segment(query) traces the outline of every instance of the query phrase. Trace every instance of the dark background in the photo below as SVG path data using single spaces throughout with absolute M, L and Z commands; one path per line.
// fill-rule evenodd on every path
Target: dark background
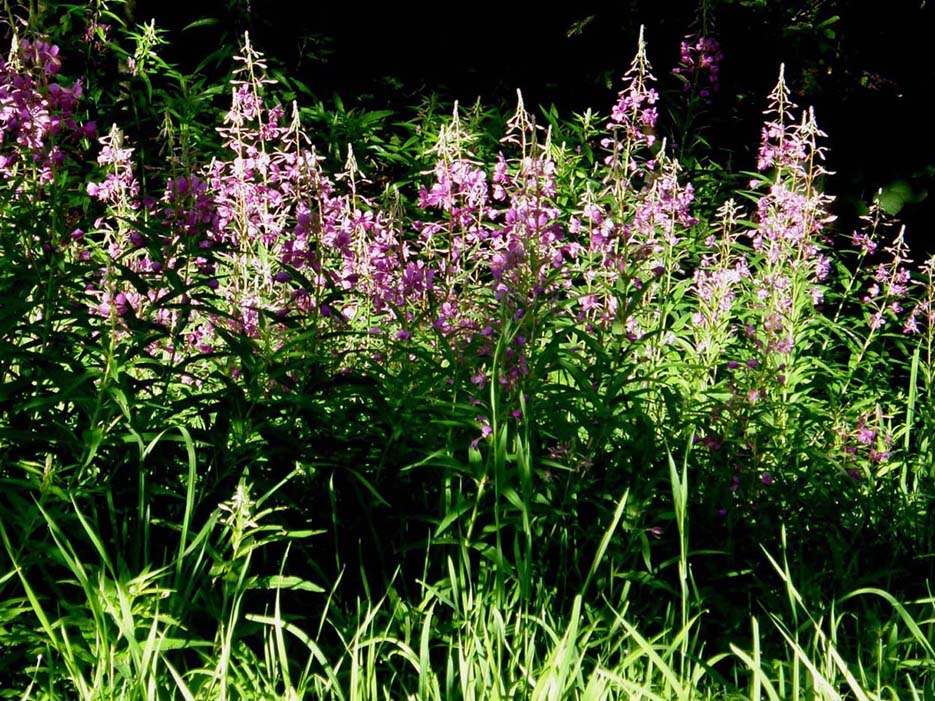
M 895 0 L 884 4 L 827 0 L 724 0 L 657 2 L 633 0 L 612 5 L 572 2 L 547 10 L 524 3 L 419 5 L 410 3 L 384 3 L 365 7 L 352 3 L 207 2 L 179 4 L 138 0 L 135 21 L 154 19 L 175 39 L 167 54 L 183 68 L 191 68 L 219 45 L 249 30 L 254 44 L 288 75 L 301 79 L 327 104 L 336 93 L 349 106 L 404 111 L 432 91 L 445 100 L 514 105 L 516 88 L 522 89 L 527 106 L 555 104 L 564 115 L 590 108 L 606 115 L 634 53 L 640 24 L 645 25 L 649 56 L 662 88 L 678 88 L 668 72 L 677 64 L 679 40 L 703 28 L 722 43 L 722 89 L 712 107 L 708 136 L 717 155 L 736 170 L 753 170 L 763 108 L 783 62 L 796 103 L 814 106 L 820 127 L 827 133 L 828 166 L 834 173 L 826 188 L 836 196 L 840 229 L 848 229 L 876 191 L 883 187 L 890 207 L 907 226 L 907 235 L 918 257 L 935 250 L 935 193 L 935 138 L 928 98 L 935 85 L 933 8 L 923 0 Z M 213 16 L 219 23 L 181 31 L 188 23 Z

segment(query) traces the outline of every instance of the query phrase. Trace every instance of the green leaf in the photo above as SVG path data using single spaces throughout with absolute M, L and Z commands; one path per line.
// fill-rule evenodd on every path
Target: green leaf
M 260 589 L 268 590 L 281 589 L 319 593 L 326 591 L 325 589 L 309 581 L 296 576 L 278 575 L 260 576 L 248 578 L 245 583 L 245 588 L 253 590 Z

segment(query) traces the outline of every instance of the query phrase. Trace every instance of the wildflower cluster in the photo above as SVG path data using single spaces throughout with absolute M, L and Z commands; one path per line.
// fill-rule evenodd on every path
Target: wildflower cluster
M 0 61 L 0 173 L 7 182 L 18 183 L 14 189 L 16 197 L 24 194 L 23 178 L 34 180 L 40 188 L 49 185 L 65 163 L 69 150 L 77 147 L 83 137 L 95 136 L 96 127 L 93 121 L 82 122 L 75 112 L 83 88 L 80 79 L 69 85 L 61 85 L 56 79 L 61 67 L 59 48 L 41 40 L 23 39 L 15 42 L 8 58 Z
M 560 211 L 553 202 L 556 195 L 556 166 L 548 137 L 539 144 L 539 131 L 526 112 L 521 99 L 503 144 L 518 147 L 520 156 L 510 160 L 501 151 L 488 183 L 487 174 L 461 151 L 467 135 L 458 132 L 458 118 L 444 132 L 439 144 L 435 180 L 430 189 L 423 188 L 419 203 L 426 211 L 437 210 L 445 217 L 442 221 L 418 223 L 426 252 L 440 262 L 439 277 L 445 282 L 438 296 L 439 315 L 433 325 L 461 351 L 476 341 L 475 354 L 489 359 L 507 322 L 522 328 L 505 351 L 505 369 L 499 380 L 513 391 L 528 372 L 526 341 L 534 337 L 540 311 L 557 307 L 559 293 L 569 287 L 567 263 L 577 258 L 582 246 L 569 239 L 560 219 Z M 465 298 L 463 291 L 477 285 L 488 288 L 489 297 Z M 488 371 L 477 367 L 472 373 L 472 382 L 482 388 Z
M 538 356 L 560 323 L 608 340 L 636 362 L 624 372 L 650 396 L 656 383 L 678 381 L 700 396 L 711 390 L 720 398 L 703 424 L 702 445 L 714 454 L 731 445 L 718 460 L 768 486 L 783 477 L 782 450 L 759 425 L 766 414 L 777 424 L 792 420 L 784 402 L 801 375 L 796 363 L 830 271 L 825 238 L 829 199 L 820 192 L 822 137 L 810 110 L 796 120 L 783 75 L 772 94 L 758 154 L 757 198 L 751 226 L 733 200 L 719 208 L 719 221 L 695 242 L 694 190 L 658 136 L 658 95 L 642 38 L 600 141 L 605 155 L 584 179 L 565 178 L 584 163 L 537 125 L 520 100 L 495 161 L 487 166 L 472 151 L 472 136 L 462 128 L 458 107 L 438 135 L 427 179 L 415 194 L 421 220 L 407 222 L 399 209 L 370 198 L 352 149 L 342 171 L 329 174 L 300 123 L 298 108 L 277 104 L 262 56 L 246 40 L 231 86 L 231 105 L 219 129 L 223 150 L 206 166 L 175 164 L 159 198 L 145 199 L 133 168 L 133 150 L 116 127 L 100 139 L 99 172 L 84 188 L 100 214 L 89 234 L 77 229 L 72 237 L 78 259 L 93 262 L 87 290 L 89 311 L 122 341 L 137 320 L 153 331 L 144 348 L 153 356 L 188 364 L 187 381 L 199 382 L 196 359 L 222 350 L 227 338 L 272 355 L 299 337 L 316 342 L 345 368 L 359 358 L 414 357 L 418 345 L 442 353 L 449 376 L 478 408 L 479 441 L 491 434 L 493 410 L 480 397 L 496 397 L 516 419 L 523 419 Z M 887 315 L 900 315 L 911 284 L 904 245 L 899 238 L 863 293 L 874 331 Z M 702 41 L 683 50 L 683 77 L 704 70 L 716 78 L 717 43 Z M 58 71 L 57 53 L 45 45 L 19 44 L 41 75 Z M 57 109 L 74 113 L 80 82 L 65 98 L 46 81 L 43 91 L 60 97 Z M 678 362 L 685 346 L 701 357 L 688 374 Z M 45 136 L 91 131 L 67 120 Z M 919 304 L 905 322 L 908 331 L 926 309 Z M 661 400 L 648 410 L 660 421 L 668 410 Z M 859 242 L 871 256 L 877 243 L 870 235 Z M 4 132 L 32 143 L 7 120 Z M 482 393 L 493 382 L 498 392 Z
M 588 256 L 580 273 L 587 282 L 584 295 L 579 296 L 580 318 L 590 324 L 607 328 L 621 324 L 629 338 L 636 339 L 660 323 L 659 309 L 652 304 L 670 281 L 670 274 L 678 274 L 684 251 L 680 248 L 681 235 L 697 222 L 689 210 L 695 196 L 692 184 L 679 182 L 679 164 L 665 155 L 664 144 L 657 143 L 658 96 L 641 32 L 637 54 L 623 79 L 624 84 L 607 125 L 610 135 L 600 141 L 607 151 L 604 162 L 607 169 L 602 182 L 604 189 L 596 197 L 588 190 L 580 203 L 582 218 L 572 219 L 572 229 L 586 231 Z M 638 312 L 634 305 L 638 300 L 643 312 Z
M 720 88 L 720 67 L 723 57 L 719 42 L 712 37 L 700 36 L 696 38 L 689 37 L 681 42 L 679 65 L 671 71 L 683 81 L 683 90 L 687 92 L 695 89 L 702 100 L 709 101 Z
M 881 429 L 883 419 L 879 407 L 875 413 L 861 415 L 854 426 L 848 430 L 842 431 L 839 436 L 846 462 L 850 465 L 847 469 L 848 474 L 855 479 L 860 479 L 861 475 L 856 465 L 861 458 L 868 460 L 871 465 L 877 465 L 885 461 L 889 458 L 893 440 L 892 434 L 888 431 Z
M 818 142 L 822 134 L 810 109 L 796 121 L 782 69 L 776 88 L 772 91 L 758 155 L 758 167 L 762 175 L 750 184 L 758 192 L 752 226 L 737 231 L 741 210 L 730 201 L 721 208 L 718 235 L 710 236 L 693 277 L 692 291 L 698 307 L 692 317 L 697 349 L 706 356 L 708 373 L 702 373 L 703 387 L 716 386 L 719 377 L 728 397 L 717 405 L 703 433 L 719 481 L 736 497 L 744 475 L 755 475 L 758 490 L 788 478 L 805 445 L 788 442 L 785 434 L 762 430 L 764 424 L 783 426 L 796 422 L 798 407 L 788 401 L 805 375 L 799 365 L 810 338 L 809 326 L 815 319 L 814 310 L 822 303 L 831 265 L 827 253 L 826 228 L 834 219 L 828 212 L 829 198 L 819 190 L 819 180 L 825 173 L 821 165 L 824 153 Z M 741 236 L 750 241 L 749 248 L 737 245 Z

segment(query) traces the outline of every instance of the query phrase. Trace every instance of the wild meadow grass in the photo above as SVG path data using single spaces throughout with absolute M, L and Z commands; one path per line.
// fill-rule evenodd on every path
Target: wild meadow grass
M 156 26 L 129 27 L 103 4 L 13 23 L 12 51 L 0 65 L 0 339 L 0 699 L 544 699 L 927 699 L 935 696 L 935 599 L 931 590 L 933 451 L 933 262 L 914 263 L 899 227 L 873 202 L 859 231 L 836 230 L 832 198 L 822 190 L 825 138 L 812 111 L 794 104 L 782 71 L 766 101 L 762 139 L 748 173 L 727 174 L 705 155 L 695 131 L 716 104 L 721 48 L 710 36 L 685 40 L 672 80 L 685 89 L 661 95 L 642 32 L 610 113 L 564 116 L 518 103 L 512 114 L 455 104 L 443 113 L 430 100 L 407 116 L 302 105 L 303 87 L 271 70 L 244 36 L 226 86 L 212 88 L 162 62 Z M 353 133 L 356 147 L 319 137 Z

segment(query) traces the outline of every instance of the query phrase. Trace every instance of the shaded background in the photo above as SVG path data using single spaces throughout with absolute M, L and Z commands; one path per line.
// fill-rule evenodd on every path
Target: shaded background
M 886 3 L 857 3 L 840 0 L 723 0 L 658 2 L 631 0 L 607 7 L 602 3 L 568 3 L 546 13 L 531 5 L 504 2 L 494 5 L 451 3 L 442 15 L 440 7 L 391 2 L 364 8 L 351 3 L 266 3 L 235 0 L 179 4 L 137 0 L 135 21 L 155 20 L 175 40 L 166 55 L 185 69 L 192 69 L 216 47 L 249 29 L 254 44 L 288 75 L 304 81 L 326 104 L 337 94 L 348 106 L 406 111 L 431 92 L 448 101 L 514 105 L 516 88 L 522 89 L 527 106 L 555 104 L 563 115 L 591 108 L 606 115 L 635 49 L 640 24 L 645 25 L 649 56 L 662 88 L 678 89 L 668 72 L 677 64 L 679 42 L 686 34 L 704 31 L 722 42 L 722 89 L 712 106 L 708 137 L 715 147 L 715 157 L 736 170 L 754 170 L 762 110 L 782 62 L 799 106 L 814 105 L 820 128 L 827 132 L 828 166 L 834 172 L 827 189 L 836 196 L 840 230 L 848 230 L 876 191 L 883 187 L 886 207 L 907 225 L 907 236 L 918 258 L 935 251 L 935 136 L 928 99 L 935 85 L 933 8 L 924 0 L 896 0 Z M 217 24 L 181 31 L 190 23 L 206 17 L 217 18 Z

